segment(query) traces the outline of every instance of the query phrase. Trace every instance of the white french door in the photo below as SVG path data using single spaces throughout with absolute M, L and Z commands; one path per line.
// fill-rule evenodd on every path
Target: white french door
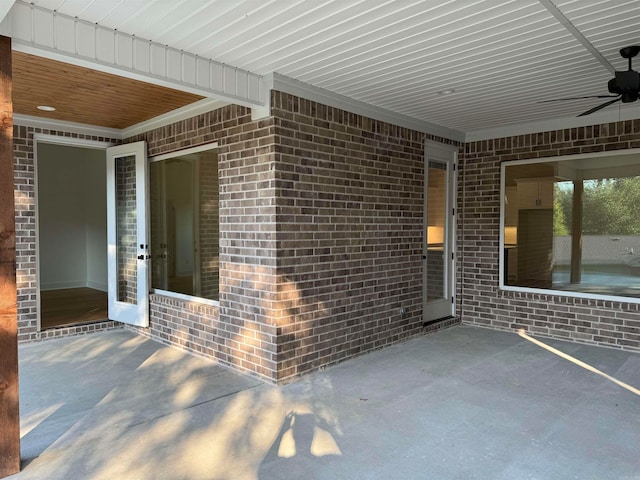
M 457 153 L 455 147 L 426 141 L 425 148 L 425 199 L 423 255 L 423 320 L 427 322 L 453 316 L 455 312 L 455 206 L 455 168 Z
M 147 194 L 148 188 L 148 168 L 145 141 L 107 148 L 107 228 L 108 250 L 108 315 L 110 319 L 133 325 L 145 327 L 149 325 L 149 275 L 148 210 Z

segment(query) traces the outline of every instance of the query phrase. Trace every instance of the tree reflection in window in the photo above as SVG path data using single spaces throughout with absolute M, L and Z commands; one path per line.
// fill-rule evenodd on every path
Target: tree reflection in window
M 640 297 L 640 217 L 636 211 L 640 202 L 640 156 L 637 152 L 620 153 L 610 155 L 557 158 L 540 160 L 507 162 L 503 166 L 504 195 L 503 204 L 503 282 L 505 286 L 523 287 L 621 297 Z

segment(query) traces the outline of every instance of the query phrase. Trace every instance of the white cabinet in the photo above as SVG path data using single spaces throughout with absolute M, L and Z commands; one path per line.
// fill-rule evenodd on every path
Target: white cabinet
M 518 208 L 524 209 L 553 208 L 554 179 L 537 178 L 516 179 L 517 186 Z

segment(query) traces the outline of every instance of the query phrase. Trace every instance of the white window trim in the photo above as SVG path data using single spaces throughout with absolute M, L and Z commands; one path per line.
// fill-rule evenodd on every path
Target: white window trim
M 159 295 L 195 303 L 219 307 L 220 303 L 219 300 L 214 300 L 196 296 L 179 293 L 161 289 L 151 288 L 150 291 L 151 294 Z M 148 158 L 150 163 L 174 158 L 180 156 L 192 154 L 215 149 L 218 148 L 218 142 L 214 142 L 205 144 L 185 149 L 174 151 L 167 153 Z
M 540 295 L 548 295 L 608 301 L 624 303 L 640 304 L 640 297 L 629 297 L 560 290 L 524 287 L 509 285 L 505 285 L 504 272 L 504 238 L 505 204 L 505 170 L 507 166 L 530 164 L 558 161 L 559 162 L 573 160 L 595 158 L 602 158 L 627 155 L 640 155 L 640 148 L 628 149 L 571 155 L 548 157 L 542 157 L 502 162 L 500 168 L 500 192 L 499 255 L 499 290 L 524 293 L 528 293 Z
M 220 306 L 219 300 L 215 300 L 175 292 L 159 289 L 151 288 L 151 294 L 160 295 L 186 301 L 193 303 L 203 304 L 207 305 L 216 306 Z
M 151 157 L 149 157 L 149 162 L 153 162 L 170 159 L 175 157 L 197 153 L 214 149 L 214 148 L 218 148 L 218 142 L 214 142 L 210 143 L 184 149 L 177 150 L 167 153 Z

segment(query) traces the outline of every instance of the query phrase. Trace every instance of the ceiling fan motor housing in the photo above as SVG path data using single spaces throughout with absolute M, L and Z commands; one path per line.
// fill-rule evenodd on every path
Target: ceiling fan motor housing
M 615 71 L 615 78 L 608 81 L 608 90 L 612 93 L 622 95 L 621 99 L 623 103 L 635 102 L 638 98 L 638 94 L 640 89 L 640 75 L 635 70 L 629 70 L 627 71 Z

